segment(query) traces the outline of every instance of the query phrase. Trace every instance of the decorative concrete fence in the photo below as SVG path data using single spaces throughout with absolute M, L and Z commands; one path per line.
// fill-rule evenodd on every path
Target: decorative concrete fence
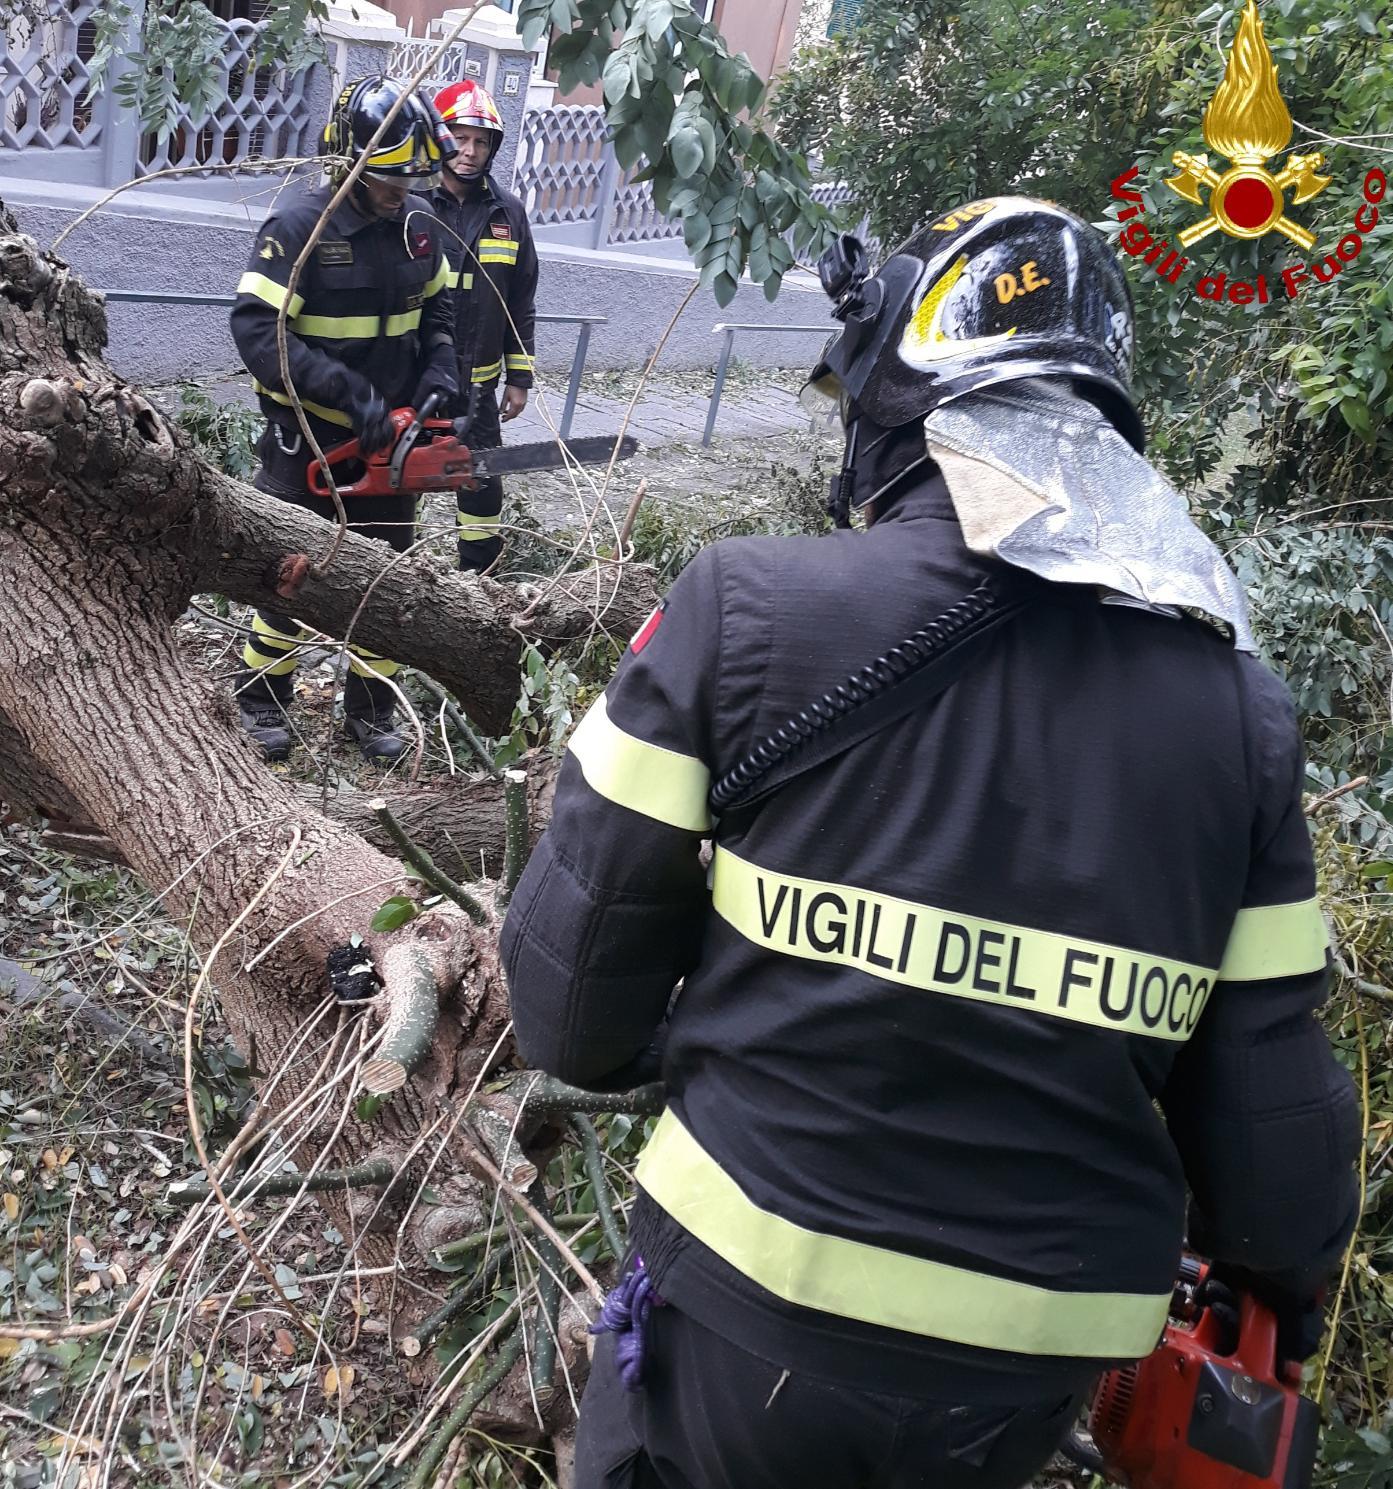
M 681 225 L 658 214 L 648 184 L 633 181 L 645 162 L 626 171 L 621 168 L 608 139 L 602 110 L 595 106 L 565 105 L 530 113 L 524 121 L 515 174 L 515 188 L 526 203 L 532 223 L 548 231 L 546 239 L 602 249 L 613 244 L 661 240 L 681 235 Z
M 469 76 L 480 76 L 481 69 L 477 61 L 470 67 L 470 47 L 466 44 L 458 43 L 446 49 L 430 71 L 423 77 L 419 87 L 427 95 Z M 388 76 L 410 80 L 440 46 L 437 40 L 416 38 L 399 41 L 393 46 L 387 68 Z
M 658 213 L 649 184 L 633 180 L 647 163 L 642 160 L 630 170 L 622 170 L 610 144 L 602 110 L 595 106 L 564 105 L 532 112 L 524 119 L 514 184 L 527 205 L 530 218 L 547 240 L 600 249 L 615 245 L 666 240 L 681 236 L 681 224 Z M 830 181 L 814 186 L 813 197 L 833 211 L 854 199 L 849 185 Z
M 218 22 L 225 36 L 216 66 L 220 74 L 222 102 L 198 119 L 182 106 L 174 131 L 164 139 L 141 134 L 135 112 L 121 105 L 113 88 L 125 70 L 124 56 L 138 51 L 139 3 L 133 7 L 133 34 L 118 48 L 100 93 L 91 86 L 91 66 L 95 45 L 94 19 L 102 0 L 30 0 L 26 5 L 5 7 L 0 25 L 0 174 L 94 186 L 115 185 L 173 166 L 230 165 L 252 157 L 281 157 L 316 153 L 321 97 L 311 101 L 320 67 L 294 73 L 255 65 L 259 24 L 248 21 Z

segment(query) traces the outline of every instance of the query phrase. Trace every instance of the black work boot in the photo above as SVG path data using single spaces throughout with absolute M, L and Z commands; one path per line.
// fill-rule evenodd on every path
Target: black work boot
M 246 672 L 238 675 L 235 686 L 241 726 L 260 748 L 266 762 L 283 761 L 289 757 L 291 740 L 288 720 L 288 711 L 293 695 L 293 675 L 275 676 Z
M 364 757 L 372 763 L 391 764 L 405 752 L 407 744 L 395 730 L 395 696 L 390 686 L 381 679 L 369 678 L 351 672 L 344 687 L 345 731 L 357 744 Z

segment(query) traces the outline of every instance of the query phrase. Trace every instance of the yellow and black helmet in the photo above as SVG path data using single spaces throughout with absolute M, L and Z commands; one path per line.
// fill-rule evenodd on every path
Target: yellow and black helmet
M 994 384 L 1035 377 L 1068 377 L 1103 409 L 1119 432 L 1140 452 L 1145 438 L 1129 385 L 1135 333 L 1131 295 L 1121 264 L 1104 237 L 1082 219 L 1053 204 L 1017 196 L 974 201 L 933 219 L 897 249 L 872 276 L 858 241 L 845 234 L 822 256 L 819 272 L 844 327 L 810 377 L 811 385 L 849 402 L 878 425 L 893 429 L 922 418 L 946 402 Z
M 328 152 L 358 160 L 393 105 L 407 92 L 406 100 L 367 159 L 364 174 L 387 178 L 408 178 L 429 185 L 438 183 L 442 164 L 456 153 L 457 148 L 434 108 L 416 92 L 408 92 L 403 84 L 380 75 L 351 81 L 340 93 L 323 137 Z

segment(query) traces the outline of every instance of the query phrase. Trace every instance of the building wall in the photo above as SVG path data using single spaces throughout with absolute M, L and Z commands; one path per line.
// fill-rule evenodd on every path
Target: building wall
M 717 0 L 714 20 L 733 54 L 746 53 L 760 76 L 768 79 L 784 67 L 791 52 L 804 0 Z
M 60 253 L 90 285 L 99 288 L 231 295 L 244 268 L 266 204 L 204 202 L 199 205 L 138 188 L 121 196 L 82 223 L 63 243 Z M 685 257 L 604 252 L 540 243 L 541 272 L 537 308 L 542 313 L 604 315 L 609 323 L 595 328 L 588 360 L 592 368 L 630 369 L 644 366 L 692 283 L 694 272 Z M 706 292 L 697 293 L 668 338 L 658 367 L 663 371 L 711 369 L 721 344 L 712 327 L 724 321 L 816 327 L 807 333 L 743 333 L 735 348 L 741 359 L 755 366 L 808 366 L 832 327 L 828 302 L 811 275 L 793 275 L 771 306 L 758 286 L 744 280 L 734 301 L 722 310 Z M 240 360 L 229 334 L 227 307 L 113 302 L 108 308 L 111 366 L 123 375 L 149 385 L 239 372 Z M 21 230 L 45 245 L 104 192 L 0 177 L 0 199 L 15 212 Z M 552 390 L 563 390 L 577 336 L 574 324 L 539 327 L 538 362 Z

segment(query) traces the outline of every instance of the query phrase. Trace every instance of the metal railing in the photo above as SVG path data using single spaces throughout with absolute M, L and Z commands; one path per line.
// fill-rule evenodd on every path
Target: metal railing
M 553 324 L 574 324 L 579 327 L 558 434 L 561 439 L 568 439 L 581 387 L 592 334 L 595 326 L 609 323 L 607 316 L 539 313 L 535 316 L 538 323 Z M 131 290 L 101 290 L 108 302 L 125 303 L 155 303 L 179 305 L 232 307 L 236 296 L 163 291 Z
M 702 439 L 702 446 L 710 446 L 737 334 L 742 331 L 768 333 L 787 333 L 816 334 L 826 339 L 834 329 L 831 325 L 810 326 L 761 323 L 717 323 L 713 328 L 713 334 L 721 334 L 724 338 L 715 373 L 715 378 Z

